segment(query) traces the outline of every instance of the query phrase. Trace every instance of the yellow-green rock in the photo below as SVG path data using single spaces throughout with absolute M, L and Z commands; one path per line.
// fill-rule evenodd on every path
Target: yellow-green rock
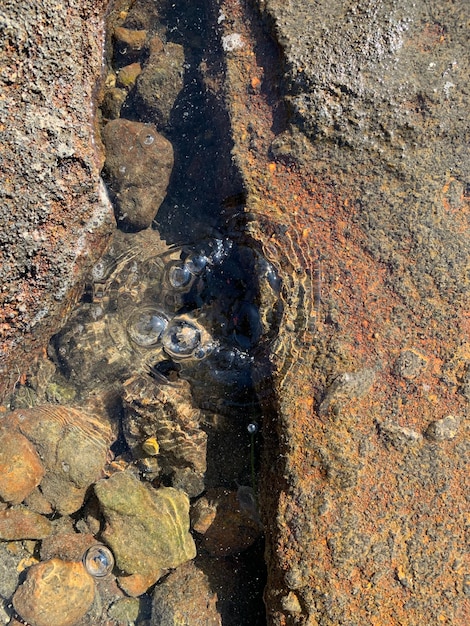
M 142 483 L 129 472 L 125 471 L 114 474 L 111 478 L 100 480 L 94 487 L 107 525 L 102 535 L 103 539 L 113 551 L 117 566 L 126 573 L 159 577 L 167 568 L 173 568 L 195 557 L 196 551 L 194 542 L 189 530 L 189 497 L 183 492 L 170 487 L 157 489 Z

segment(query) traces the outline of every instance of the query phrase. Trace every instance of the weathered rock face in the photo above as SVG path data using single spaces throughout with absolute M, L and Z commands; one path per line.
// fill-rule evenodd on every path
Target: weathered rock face
M 25 368 L 47 343 L 51 330 L 70 303 L 76 284 L 81 281 L 84 272 L 100 254 L 113 221 L 112 209 L 100 179 L 102 158 L 95 142 L 93 123 L 93 96 L 101 71 L 103 39 L 102 17 L 106 1 L 87 1 L 78 5 L 59 3 L 54 0 L 35 2 L 3 2 L 1 9 L 0 64 L 5 68 L 0 77 L 0 123 L 3 135 L 0 150 L 3 178 L 0 214 L 0 394 L 0 401 L 13 387 Z M 34 50 L 34 64 L 29 57 L 29 50 Z
M 269 0 L 258 5 L 280 47 L 285 72 L 280 93 L 273 92 L 279 77 L 275 51 L 260 27 L 259 15 L 243 13 L 229 1 L 222 3 L 222 41 L 227 52 L 226 86 L 235 146 L 233 153 L 246 179 L 250 229 L 283 280 L 284 317 L 272 358 L 278 417 L 268 410 L 264 428 L 266 451 L 261 502 L 267 529 L 268 586 L 265 594 L 269 624 L 453 623 L 462 626 L 470 620 L 466 572 L 470 566 L 465 536 L 464 503 L 469 478 L 464 459 L 469 450 L 468 343 L 468 198 L 469 161 L 465 154 L 463 125 L 470 109 L 465 81 L 469 60 L 463 52 L 468 36 L 463 34 L 465 3 L 380 3 L 291 3 Z

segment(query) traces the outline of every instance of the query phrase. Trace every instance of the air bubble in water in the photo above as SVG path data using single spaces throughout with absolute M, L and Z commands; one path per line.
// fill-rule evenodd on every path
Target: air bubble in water
M 167 270 L 167 278 L 169 283 L 172 288 L 177 289 L 181 289 L 187 287 L 191 281 L 192 275 L 190 271 L 186 265 L 178 262 L 169 266 Z
M 175 317 L 164 331 L 161 339 L 163 347 L 168 354 L 175 359 L 182 359 L 194 356 L 195 352 L 200 350 L 208 341 L 203 339 L 207 332 L 196 322 L 187 318 Z
M 203 271 L 207 264 L 209 260 L 206 255 L 201 253 L 202 254 L 194 254 L 190 256 L 186 259 L 185 266 L 191 273 L 195 275 L 199 275 Z
M 137 310 L 127 321 L 127 331 L 132 341 L 139 346 L 145 348 L 154 346 L 159 340 L 162 334 L 168 325 L 168 321 L 165 315 L 157 309 L 149 308 Z
M 92 576 L 98 578 L 104 577 L 110 573 L 114 566 L 114 557 L 110 549 L 100 543 L 87 549 L 83 556 L 82 561 L 88 573 Z

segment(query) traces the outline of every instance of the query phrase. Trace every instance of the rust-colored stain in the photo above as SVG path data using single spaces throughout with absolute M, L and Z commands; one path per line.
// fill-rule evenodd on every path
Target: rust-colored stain
M 274 84 L 272 48 L 262 46 L 256 20 L 250 21 L 237 3 L 227 0 L 222 7 L 233 29 L 242 35 L 244 46 L 227 58 L 227 87 L 235 145 L 234 154 L 242 170 L 248 191 L 249 227 L 270 260 L 276 264 L 287 289 L 284 334 L 290 367 L 273 359 L 279 406 L 277 429 L 280 443 L 276 468 L 283 471 L 284 486 L 276 496 L 266 496 L 266 505 L 278 525 L 268 533 L 269 550 L 268 613 L 271 624 L 337 624 L 341 620 L 391 626 L 427 622 L 464 625 L 470 622 L 469 602 L 462 592 L 465 571 L 470 572 L 470 556 L 465 550 L 463 503 L 469 475 L 463 455 L 469 431 L 463 424 L 455 438 L 436 443 L 424 435 L 429 424 L 451 414 L 463 420 L 469 405 L 458 388 L 468 366 L 468 311 L 458 305 L 450 313 L 448 301 L 435 299 L 437 314 L 431 322 L 432 332 L 423 332 L 419 319 L 394 290 L 391 268 L 373 258 L 364 247 L 365 235 L 355 212 L 356 184 L 354 174 L 335 181 L 335 173 L 320 176 L 314 162 L 302 164 L 272 157 L 271 145 L 276 136 L 276 104 L 280 107 Z M 337 412 L 319 413 L 319 405 L 338 373 L 359 371 L 371 367 L 376 372 L 372 389 L 359 399 L 353 397 Z M 449 201 L 450 177 L 436 202 L 453 215 L 455 233 L 468 231 L 469 207 L 462 196 L 456 210 Z M 396 375 L 397 361 L 402 353 L 422 356 L 422 370 L 408 377 Z M 281 600 L 291 588 L 303 598 L 304 613 L 296 614 L 282 608 Z M 313 324 L 289 329 L 289 319 L 296 318 L 295 306 L 309 307 Z M 289 302 L 296 299 L 295 284 L 316 275 L 317 284 L 302 302 Z M 438 45 L 445 35 L 434 25 L 425 28 L 426 45 Z M 407 275 L 400 277 L 412 300 L 421 297 Z M 295 568 L 302 572 L 297 588 L 285 582 Z M 315 293 L 321 290 L 320 306 L 314 307 Z M 391 192 L 385 183 L 380 193 Z M 389 419 L 395 426 L 387 431 Z M 402 427 L 404 435 L 392 430 Z

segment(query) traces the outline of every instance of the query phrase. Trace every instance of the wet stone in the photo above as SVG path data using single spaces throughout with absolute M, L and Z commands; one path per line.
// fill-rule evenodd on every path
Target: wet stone
M 194 542 L 189 532 L 189 500 L 185 493 L 172 488 L 161 488 L 157 490 L 137 480 L 131 473 L 125 471 L 114 474 L 111 478 L 97 482 L 94 488 L 100 504 L 106 523 L 102 538 L 113 551 L 117 566 L 124 572 L 152 578 L 156 581 L 166 569 L 175 567 L 195 557 L 196 551 Z
M 44 475 L 45 470 L 37 452 L 31 442 L 23 435 L 14 429 L 2 428 L 0 432 L 0 499 L 15 504 L 22 502 L 39 484 Z
M 161 584 L 156 586 L 153 597 L 152 616 L 150 626 L 222 626 L 221 617 L 217 609 L 217 596 L 213 591 L 206 575 L 191 562 L 181 566 L 169 575 Z
M 13 605 L 16 611 L 23 620 L 35 626 L 73 626 L 80 618 L 84 616 L 93 602 L 95 591 L 93 578 L 86 572 L 82 563 L 61 561 L 60 559 L 53 559 L 33 566 L 29 569 L 25 580 L 16 591 L 13 597 Z
M 52 531 L 52 525 L 50 521 L 42 515 L 35 513 L 24 507 L 15 507 L 0 512 L 0 539 L 10 541 L 14 540 L 35 539 L 42 539 L 49 536 Z
M 133 63 L 122 68 L 119 72 L 117 76 L 117 87 L 123 87 L 129 89 L 134 85 L 138 77 L 142 70 L 140 63 Z
M 10 422 L 31 442 L 42 459 L 46 472 L 41 482 L 41 493 L 57 512 L 66 515 L 74 512 L 82 506 L 87 488 L 99 478 L 107 459 L 108 449 L 114 438 L 110 429 L 105 420 L 77 409 L 56 405 L 44 405 L 29 409 L 22 409 L 12 412 L 9 416 Z
M 106 149 L 105 172 L 115 199 L 117 223 L 135 230 L 145 229 L 150 225 L 165 196 L 173 166 L 173 149 L 171 143 L 161 135 L 153 124 L 144 124 L 123 119 L 116 119 L 109 122 L 102 131 L 102 136 Z
M 123 429 L 126 440 L 137 459 L 156 456 L 157 466 L 163 475 L 169 477 L 172 485 L 184 490 L 191 497 L 198 495 L 204 488 L 204 476 L 206 469 L 207 435 L 200 427 L 201 412 L 193 406 L 189 382 L 181 380 L 174 384 L 161 383 L 147 376 L 135 376 L 124 383 L 124 412 Z M 149 442 L 153 437 L 158 445 L 158 453 L 154 455 L 155 449 L 150 450 Z
M 137 97 L 160 129 L 164 129 L 169 126 L 171 112 L 175 102 L 183 86 L 184 64 L 185 59 L 183 46 L 171 42 L 164 44 L 162 51 L 159 45 L 153 45 L 149 59 L 137 81 Z
M 246 505 L 247 497 L 240 499 L 238 492 L 219 488 L 208 490 L 207 494 L 201 498 L 192 510 L 192 520 L 194 529 L 202 533 L 202 547 L 212 556 L 225 556 L 239 553 L 249 548 L 262 534 L 262 529 L 254 502 L 251 507 Z

